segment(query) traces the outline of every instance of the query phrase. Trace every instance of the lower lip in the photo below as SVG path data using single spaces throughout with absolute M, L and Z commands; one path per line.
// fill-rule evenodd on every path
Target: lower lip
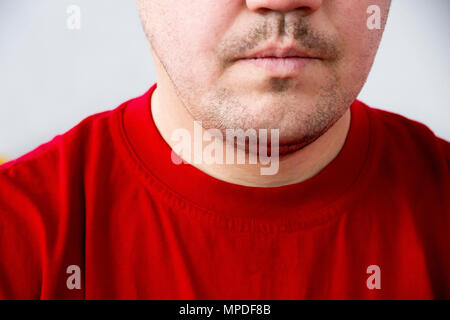
M 245 62 L 253 65 L 257 67 L 265 70 L 273 74 L 280 75 L 286 75 L 295 74 L 304 69 L 306 65 L 316 59 L 310 58 L 295 57 L 279 58 L 253 58 L 241 59 Z

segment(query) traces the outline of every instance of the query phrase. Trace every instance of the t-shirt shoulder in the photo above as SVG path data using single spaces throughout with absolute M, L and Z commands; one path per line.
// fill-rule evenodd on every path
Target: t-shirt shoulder
M 437 136 L 427 125 L 399 114 L 372 107 L 366 105 L 373 126 L 379 141 L 384 144 L 388 144 L 398 151 L 403 153 L 407 152 L 409 156 L 415 156 L 415 159 L 426 158 L 427 162 L 431 161 L 444 162 L 449 170 L 450 147 L 450 143 L 444 139 Z
M 94 161 L 98 161 L 98 157 L 110 144 L 111 117 L 119 108 L 89 116 L 67 132 L 56 137 L 15 160 L 6 163 L 0 166 L 0 244 L 0 261 L 8 261 L 0 264 L 0 299 L 21 297 L 27 299 L 38 299 L 42 293 L 42 277 L 47 266 L 45 260 L 60 261 L 64 252 L 55 248 L 69 238 L 71 246 L 80 247 L 85 206 L 85 182 L 86 168 L 90 168 L 89 158 L 94 157 Z M 65 274 L 55 265 L 50 271 Z M 15 274 L 22 274 L 19 282 Z M 72 228 L 65 228 L 69 223 Z
M 23 212 L 36 212 L 36 216 L 46 212 L 47 214 L 61 212 L 60 207 L 66 198 L 73 202 L 84 202 L 76 197 L 82 197 L 83 193 L 85 170 L 92 158 L 99 155 L 107 148 L 111 149 L 112 142 L 110 136 L 111 117 L 120 107 L 115 109 L 95 114 L 88 117 L 66 132 L 41 145 L 17 159 L 5 163 L 0 166 L 0 213 L 19 214 L 19 210 Z
M 123 104 L 114 109 L 94 114 L 87 117 L 69 130 L 62 134 L 57 135 L 49 141 L 42 144 L 23 155 L 13 160 L 7 162 L 0 165 L 0 177 L 19 171 L 23 168 L 28 166 L 33 167 L 39 163 L 53 164 L 58 161 L 61 152 L 67 152 L 69 148 L 79 151 L 89 143 L 91 136 L 96 135 L 97 139 L 109 134 L 110 130 L 110 121 L 113 114 L 119 111 Z
M 389 189 L 397 195 L 401 192 L 417 205 L 419 200 L 424 202 L 423 207 L 432 206 L 436 203 L 442 204 L 441 213 L 450 217 L 450 203 L 448 197 L 450 190 L 450 147 L 449 142 L 436 136 L 430 128 L 419 122 L 401 115 L 367 106 L 372 134 L 370 145 L 371 163 L 371 173 L 374 180 L 389 181 Z M 422 197 L 425 189 L 428 195 L 427 197 Z
M 367 179 L 369 186 L 367 192 L 375 191 L 380 202 L 389 203 L 404 220 L 408 217 L 415 223 L 415 232 L 422 237 L 435 242 L 432 246 L 447 256 L 448 246 L 438 239 L 446 235 L 450 226 L 450 195 L 449 142 L 436 136 L 426 125 L 401 115 L 371 107 L 367 107 L 369 122 L 371 129 L 369 164 L 367 166 Z M 430 237 L 431 233 L 437 237 Z

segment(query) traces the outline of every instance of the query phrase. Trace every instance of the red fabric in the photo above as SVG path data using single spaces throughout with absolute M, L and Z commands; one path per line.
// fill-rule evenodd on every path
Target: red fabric
M 395 114 L 371 108 L 358 101 L 351 105 L 351 127 L 342 151 L 323 171 L 305 182 L 276 188 L 252 188 L 219 181 L 186 164 L 176 165 L 170 160 L 170 150 L 152 122 L 149 102 L 154 86 L 146 94 L 123 104 L 114 110 L 91 116 L 69 131 L 16 160 L 0 166 L 0 298 L 51 299 L 133 299 L 344 299 L 450 298 L 450 204 L 449 143 L 438 138 L 425 126 Z M 81 289 L 69 290 L 66 285 L 68 265 L 80 265 L 82 278 Z M 371 275 L 366 272 L 370 265 L 380 266 L 381 289 L 368 289 L 366 282 Z

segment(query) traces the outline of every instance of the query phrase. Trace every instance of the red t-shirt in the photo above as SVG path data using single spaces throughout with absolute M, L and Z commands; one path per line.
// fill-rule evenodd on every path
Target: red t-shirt
M 220 181 L 187 164 L 176 165 L 171 159 L 171 150 L 159 133 L 151 117 L 150 103 L 155 84 L 146 94 L 123 104 L 116 109 L 91 116 L 69 131 L 16 160 L 0 166 L 0 298 L 49 299 L 342 299 L 450 298 L 450 204 L 449 143 L 436 137 L 426 126 L 394 114 L 371 108 L 358 101 L 351 105 L 351 126 L 344 147 L 336 158 L 317 175 L 303 182 L 287 186 L 268 188 L 247 187 Z

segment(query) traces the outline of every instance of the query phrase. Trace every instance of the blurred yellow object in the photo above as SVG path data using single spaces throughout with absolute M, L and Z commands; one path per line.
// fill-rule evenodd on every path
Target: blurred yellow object
M 0 164 L 4 163 L 5 161 L 6 163 L 6 159 L 5 159 L 0 156 Z

